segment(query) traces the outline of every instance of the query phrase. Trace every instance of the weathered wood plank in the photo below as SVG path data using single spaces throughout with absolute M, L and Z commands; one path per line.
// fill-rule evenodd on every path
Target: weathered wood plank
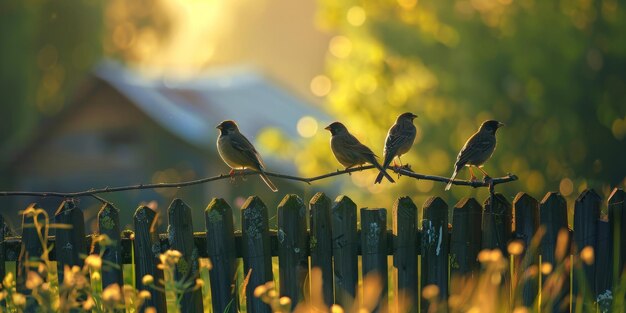
M 350 307 L 356 295 L 356 288 L 358 276 L 358 263 L 357 250 L 358 246 L 356 208 L 356 204 L 346 196 L 339 196 L 335 201 L 332 208 L 332 227 L 333 245 L 334 267 L 335 302 L 345 308 Z
M 191 208 L 180 199 L 174 199 L 168 209 L 168 234 L 169 248 L 178 251 L 182 253 L 182 257 L 176 266 L 176 271 L 175 276 L 177 281 L 188 281 L 194 284 L 196 279 L 199 278 L 199 254 L 193 240 L 193 223 L 191 213 Z M 183 296 L 181 303 L 181 312 L 203 312 L 202 292 L 199 288 L 198 290 L 186 292 Z
M 601 312 L 610 312 L 610 308 L 612 303 L 613 271 L 612 272 L 613 258 L 613 245 L 612 238 L 610 234 L 610 226 L 608 220 L 598 220 L 597 224 L 598 238 L 598 251 L 595 252 L 595 261 L 594 263 L 598 269 L 604 269 L 596 272 L 595 282 L 596 292 L 595 297 Z
M 564 256 L 569 252 L 569 243 L 567 237 L 562 237 L 559 242 L 559 233 L 567 234 L 568 230 L 567 209 L 566 200 L 558 193 L 549 191 L 540 203 L 540 221 L 541 225 L 545 226 L 546 232 L 542 240 L 541 248 L 542 264 L 548 263 L 555 267 L 563 261 Z M 546 297 L 542 297 L 542 302 L 553 301 L 552 312 L 564 312 L 569 311 L 569 305 L 563 302 L 565 296 L 569 291 L 569 275 L 563 275 L 561 291 L 557 294 L 553 294 L 550 298 Z M 545 284 L 546 278 L 545 275 L 542 278 Z
M 453 212 L 453 223 L 450 247 L 450 267 L 452 275 L 456 275 L 465 276 L 469 275 L 473 277 L 480 268 L 480 264 L 477 259 L 478 254 L 481 249 L 481 228 L 482 206 L 473 198 L 462 198 L 455 206 Z
M 600 211 L 601 197 L 592 189 L 587 189 L 579 195 L 575 202 L 574 211 L 574 240 L 576 248 L 576 253 L 580 253 L 585 247 L 591 247 L 593 251 L 597 251 L 597 222 L 600 217 Z M 576 306 L 584 305 L 583 311 L 589 311 L 594 309 L 595 287 L 595 275 L 596 269 L 595 264 L 582 264 L 582 276 L 580 271 L 574 271 L 573 292 L 573 297 L 580 297 L 583 303 L 572 302 L 574 306 L 574 311 L 576 311 Z
M 308 237 L 306 223 L 306 207 L 303 201 L 296 194 L 290 194 L 285 196 L 278 206 L 278 233 L 279 255 L 280 295 L 290 297 L 293 309 L 300 301 L 304 299 L 303 291 L 305 280 L 308 274 L 308 258 L 307 243 Z
M 18 292 L 27 295 L 31 295 L 31 290 L 26 287 L 27 271 L 37 271 L 37 266 L 42 260 L 43 247 L 34 224 L 35 218 L 30 214 L 26 214 L 28 208 L 22 216 L 22 233 L 19 258 L 18 259 L 16 281 L 16 288 Z M 37 304 L 34 298 L 28 297 L 24 312 L 36 312 L 37 308 Z M 47 223 L 43 214 L 37 215 L 37 220 L 40 226 Z M 37 210 L 42 209 L 38 204 L 34 203 L 28 207 Z M 46 282 L 46 277 L 41 278 Z M 41 234 L 45 236 L 47 234 Z
M 143 312 L 147 307 L 152 306 L 156 308 L 158 312 L 166 312 L 166 303 L 165 294 L 151 286 L 147 286 L 143 284 L 142 279 L 147 275 L 151 275 L 154 279 L 154 284 L 162 289 L 164 287 L 158 282 L 164 279 L 163 270 L 157 268 L 159 262 L 159 256 L 161 252 L 159 239 L 154 226 L 157 221 L 157 212 L 146 206 L 140 206 L 136 211 L 133 218 L 135 231 L 134 245 L 136 286 L 138 290 L 148 290 L 151 294 L 151 298 L 147 300 L 142 307 L 141 312 Z
M 515 278 L 514 282 L 517 286 L 517 288 L 521 288 L 521 304 L 527 307 L 531 307 L 537 296 L 538 275 L 530 275 L 521 282 L 520 281 L 524 275 L 531 266 L 538 266 L 539 262 L 538 252 L 537 250 L 538 246 L 531 246 L 532 240 L 539 226 L 539 204 L 537 200 L 526 193 L 519 192 L 514 199 L 513 204 L 515 215 L 515 232 L 514 237 L 522 242 L 525 248 L 522 254 L 516 257 L 515 270 Z
M 396 304 L 396 308 L 406 308 L 409 312 L 416 313 L 418 305 L 417 301 L 418 297 L 417 260 L 418 251 L 416 250 L 417 246 L 417 207 L 409 197 L 401 197 L 395 201 L 393 208 L 393 234 L 395 238 L 395 250 L 393 260 L 395 272 L 395 279 L 397 283 L 397 290 L 405 295 L 397 300 L 400 301 Z
M 5 263 L 6 259 L 5 246 L 5 236 L 6 238 L 8 234 L 8 228 L 3 215 L 0 214 L 0 277 L 5 277 L 6 273 Z
M 309 243 L 310 247 L 311 265 L 312 268 L 317 267 L 321 269 L 322 277 L 322 290 L 324 302 L 329 308 L 334 302 L 333 270 L 332 263 L 332 241 L 331 218 L 331 200 L 323 192 L 318 192 L 310 201 L 310 239 Z M 312 287 L 316 282 L 311 281 Z M 316 278 L 311 276 L 312 280 Z
M 238 312 L 239 303 L 235 286 L 236 271 L 235 254 L 236 256 L 234 233 L 232 209 L 222 198 L 214 198 L 209 204 L 205 211 L 206 239 L 207 254 L 213 266 L 210 272 L 211 291 L 213 312 L 233 313 Z
M 257 286 L 262 285 L 269 281 L 273 281 L 269 234 L 268 217 L 268 210 L 264 203 L 256 196 L 252 196 L 247 199 L 242 208 L 242 234 L 244 275 L 253 269 L 246 290 L 246 297 L 247 311 L 251 313 L 267 313 L 271 312 L 270 307 L 260 299 L 254 297 L 254 291 Z
M 421 249 L 422 261 L 421 287 L 423 288 L 428 285 L 436 285 L 439 290 L 439 299 L 443 300 L 447 299 L 448 293 L 448 263 L 449 247 L 448 224 L 448 205 L 439 197 L 431 197 L 423 204 L 422 237 L 422 245 Z M 423 313 L 427 311 L 430 304 L 426 299 L 422 299 L 421 305 Z
M 484 209 L 482 221 L 482 249 L 500 249 L 505 257 L 508 255 L 507 246 L 512 237 L 512 209 L 511 205 L 502 194 L 496 193 L 493 197 L 494 205 L 491 205 L 491 197 L 487 198 L 484 203 Z
M 615 188 L 609 196 L 608 205 L 608 210 L 611 240 L 614 244 L 615 248 L 613 250 L 613 261 L 612 271 L 614 277 L 621 277 L 626 269 L 626 230 L 623 229 L 626 228 L 626 193 L 623 189 Z
M 102 251 L 103 266 L 102 267 L 102 285 L 103 289 L 112 284 L 118 284 L 119 286 L 123 286 L 123 263 L 121 247 L 121 236 L 119 220 L 119 210 L 109 203 L 103 205 L 98 214 L 98 228 L 101 235 L 105 235 L 110 239 L 110 244 L 104 247 L 104 251 Z
M 383 299 L 387 297 L 388 282 L 387 267 L 388 264 L 387 259 L 387 213 L 386 209 L 372 209 L 364 208 L 360 210 L 361 216 L 361 237 L 362 259 L 362 274 L 364 278 L 370 275 L 379 275 L 381 286 L 368 286 L 368 281 L 371 285 L 371 280 L 364 280 L 363 285 L 364 290 L 375 288 L 381 288 L 381 293 L 373 312 L 378 312 L 382 306 L 388 306 L 383 303 Z M 364 299 L 364 302 L 370 302 L 375 301 L 372 299 Z

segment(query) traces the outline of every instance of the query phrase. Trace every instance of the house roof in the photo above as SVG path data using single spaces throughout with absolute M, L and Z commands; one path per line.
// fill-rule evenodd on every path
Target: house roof
M 313 105 L 297 97 L 253 69 L 244 67 L 238 67 L 214 70 L 184 79 L 173 79 L 169 77 L 151 78 L 132 70 L 117 62 L 105 59 L 95 66 L 91 76 L 108 84 L 130 100 L 136 107 L 164 129 L 186 142 L 203 150 L 214 151 L 218 132 L 214 127 L 224 120 L 231 119 L 237 122 L 241 130 L 257 147 L 270 167 L 286 171 L 295 171 L 295 164 L 286 162 L 262 151 L 262 147 L 255 143 L 255 139 L 261 130 L 269 126 L 280 130 L 286 137 L 294 140 L 298 139 L 297 123 L 303 116 L 310 116 L 321 122 L 329 122 L 331 117 Z M 68 112 L 64 109 L 60 114 L 37 130 L 36 134 L 20 146 L 11 148 L 4 158 L 2 163 L 12 164 L 44 138 L 45 129 L 57 124 Z M 81 100 L 69 106 L 81 105 Z
M 331 117 L 314 106 L 291 94 L 254 70 L 243 67 L 215 70 L 186 79 L 179 79 L 147 78 L 113 61 L 106 60 L 100 63 L 94 70 L 94 75 L 105 81 L 131 100 L 137 107 L 159 124 L 182 139 L 198 147 L 215 149 L 216 131 L 215 126 L 224 120 L 231 119 L 237 122 L 242 132 L 252 140 L 264 128 L 270 126 L 278 129 L 288 137 L 295 139 L 299 137 L 297 130 L 297 123 L 303 116 L 310 116 L 319 121 L 330 121 Z

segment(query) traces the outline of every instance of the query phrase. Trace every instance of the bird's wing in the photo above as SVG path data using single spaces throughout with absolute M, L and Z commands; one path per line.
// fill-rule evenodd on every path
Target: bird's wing
M 487 152 L 494 147 L 495 141 L 488 134 L 484 134 L 480 132 L 477 132 L 468 139 L 464 146 L 461 150 L 457 158 L 456 165 L 457 167 L 461 167 L 465 165 L 470 161 L 483 154 Z
M 377 157 L 371 149 L 363 144 L 355 137 L 351 134 L 346 135 L 348 136 L 343 137 L 344 143 L 346 148 L 363 155 L 371 155 L 375 157 Z
M 415 129 L 408 127 L 402 123 L 397 123 L 392 126 L 388 133 L 385 143 L 385 151 L 392 151 L 403 145 L 408 141 L 415 136 Z
M 231 135 L 231 141 L 233 148 L 234 148 L 242 152 L 245 156 L 251 160 L 255 161 L 262 167 L 266 167 L 261 157 L 250 141 L 241 133 L 236 133 Z

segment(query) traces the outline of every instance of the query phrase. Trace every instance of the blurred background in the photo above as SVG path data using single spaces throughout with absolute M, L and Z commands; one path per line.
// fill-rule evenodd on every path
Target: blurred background
M 0 92 L 2 96 L 0 128 L 0 190 L 73 191 L 121 185 L 192 180 L 229 171 L 215 153 L 216 125 L 223 119 L 235 119 L 266 160 L 270 171 L 310 177 L 341 168 L 329 150 L 330 134 L 323 129 L 331 120 L 343 121 L 358 138 L 381 156 L 385 135 L 398 114 L 409 111 L 417 114 L 418 135 L 413 149 L 402 160 L 419 173 L 449 176 L 458 151 L 483 120 L 494 118 L 507 124 L 498 134 L 498 148 L 484 169 L 494 177 L 514 173 L 520 180 L 496 188 L 510 199 L 522 190 L 539 199 L 548 191 L 559 191 L 568 198 L 570 210 L 578 193 L 591 186 L 606 197 L 613 186 L 626 186 L 626 7 L 617 0 L 454 0 L 438 1 L 392 0 L 381 1 L 271 0 L 79 0 L 65 1 L 29 0 L 0 2 Z M 248 195 L 259 194 L 273 213 L 284 193 L 297 193 L 307 202 L 316 191 L 325 191 L 331 198 L 347 193 L 360 207 L 391 207 L 395 198 L 409 194 L 419 207 L 428 196 L 442 196 L 451 206 L 462 197 L 473 196 L 483 202 L 487 190 L 456 187 L 444 193 L 444 184 L 401 178 L 397 184 L 373 185 L 375 171 L 366 171 L 309 184 L 273 179 L 281 191 L 273 195 L 256 176 L 232 183 L 227 180 L 186 188 L 133 191 L 102 195 L 122 211 L 122 224 L 130 225 L 134 208 L 143 203 L 163 212 L 174 198 L 181 197 L 195 210 L 197 230 L 202 228 L 202 212 L 212 197 L 223 197 L 234 207 L 240 207 Z M 62 199 L 4 197 L 0 199 L 1 212 L 18 227 L 18 211 L 35 201 L 53 213 Z M 85 215 L 92 224 L 100 204 L 94 198 L 82 199 Z M 465 169 L 458 178 L 470 177 Z

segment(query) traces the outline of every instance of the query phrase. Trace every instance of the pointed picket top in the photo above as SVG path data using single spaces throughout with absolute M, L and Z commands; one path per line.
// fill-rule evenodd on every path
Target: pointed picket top
M 228 203 L 222 198 L 213 198 L 205 210 L 205 213 L 207 225 L 213 225 L 222 222 L 223 216 L 226 212 L 232 212 L 232 209 Z
M 480 212 L 482 208 L 482 207 L 478 201 L 474 198 L 464 197 L 454 206 L 454 209 L 469 210 L 478 210 L 478 212 Z
M 515 197 L 513 201 L 514 206 L 515 205 L 520 204 L 524 204 L 525 206 L 538 205 L 539 202 L 533 197 L 527 193 L 525 192 L 519 192 Z
M 354 208 L 356 211 L 356 205 L 349 197 L 344 195 L 339 195 L 335 200 L 335 202 L 333 206 L 333 211 L 337 209 L 350 208 Z
M 306 207 L 305 206 L 303 201 L 298 195 L 294 194 L 287 194 L 289 195 L 285 195 L 285 196 L 279 204 L 278 209 L 300 210 L 299 215 L 304 216 Z
M 75 199 L 67 199 L 61 203 L 59 207 L 55 212 L 55 216 L 60 216 L 58 215 L 64 214 L 69 215 L 73 209 L 74 209 L 78 208 Z
M 257 196 L 251 196 L 249 197 L 248 197 L 242 206 L 242 210 L 245 210 L 249 208 L 263 207 L 265 208 L 266 206 L 262 200 Z
M 311 198 L 310 203 L 311 206 L 325 205 L 330 206 L 331 204 L 331 199 L 323 192 L 318 192 Z
M 553 206 L 555 201 L 558 205 L 565 204 L 566 204 L 565 201 L 564 197 L 558 192 L 547 192 L 545 196 L 543 198 L 540 203 L 543 205 L 548 204 L 552 204 Z
M 592 200 L 594 201 L 601 201 L 602 199 L 600 195 L 592 188 L 587 188 L 589 189 L 586 189 L 577 197 L 576 202 L 581 202 L 588 198 L 594 199 Z
M 626 193 L 623 189 L 619 188 L 614 188 L 610 195 L 608 199 L 608 202 L 610 205 L 622 203 L 622 206 L 626 197 Z
M 145 206 L 139 206 L 136 210 L 133 216 L 134 220 L 141 223 L 152 222 L 158 213 L 149 207 Z
M 427 199 L 423 206 L 424 213 L 423 214 L 423 220 L 430 219 L 441 219 L 443 218 L 447 220 L 448 210 L 448 206 L 446 202 L 442 198 L 438 197 L 431 197 Z

